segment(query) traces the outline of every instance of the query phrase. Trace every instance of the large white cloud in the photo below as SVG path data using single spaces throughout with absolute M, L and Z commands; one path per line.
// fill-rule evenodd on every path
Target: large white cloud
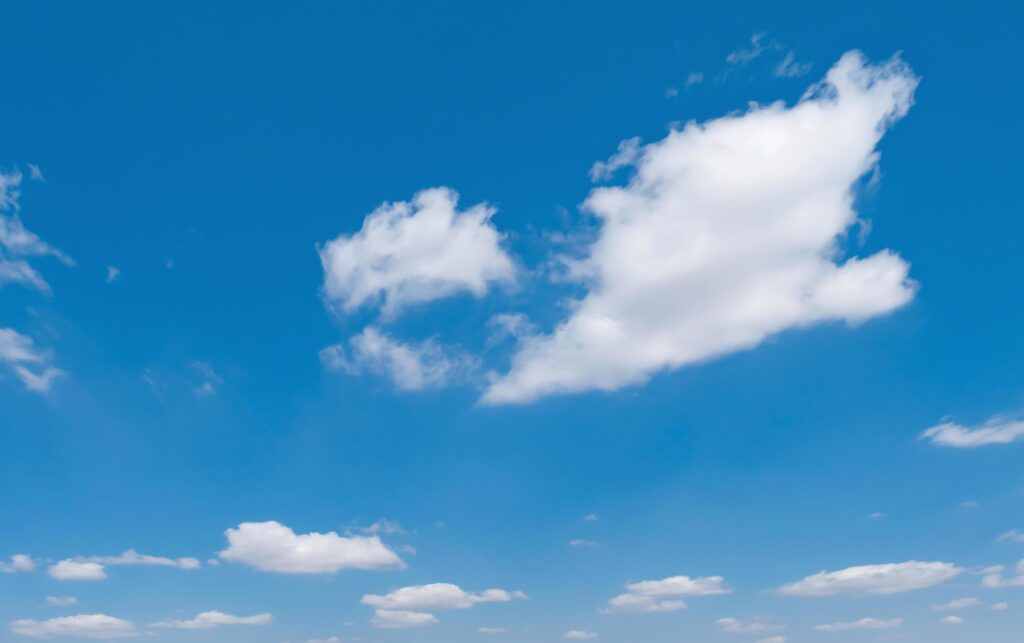
M 410 202 L 385 203 L 366 217 L 361 230 L 355 234 L 338 236 L 319 250 L 325 277 L 323 291 L 328 302 L 349 313 L 365 304 L 380 304 L 385 315 L 392 315 L 404 307 L 465 292 L 481 297 L 492 283 L 514 281 L 514 263 L 501 247 L 502 236 L 490 221 L 496 210 L 485 204 L 479 204 L 460 212 L 457 208 L 458 194 L 449 188 L 435 188 L 418 192 Z
M 546 395 L 593 390 L 612 390 L 646 381 L 653 374 L 756 346 L 770 335 L 832 319 L 855 323 L 892 311 L 911 300 L 915 291 L 907 263 L 888 249 L 866 257 L 844 258 L 839 246 L 858 216 L 853 209 L 855 185 L 880 159 L 875 147 L 888 127 L 910 109 L 918 78 L 897 57 L 881 65 L 868 65 L 858 51 L 845 54 L 818 84 L 791 108 L 780 102 L 699 124 L 694 122 L 641 149 L 625 146 L 626 160 L 612 159 L 605 168 L 627 162 L 637 169 L 627 186 L 594 188 L 583 207 L 601 221 L 600 232 L 585 258 L 575 263 L 571 274 L 584 276 L 587 294 L 571 304 L 572 314 L 550 334 L 524 338 L 508 372 L 494 380 L 482 399 L 489 403 L 524 403 Z
M 103 614 L 84 614 L 56 618 L 40 621 L 29 619 L 14 620 L 10 624 L 11 631 L 19 635 L 42 639 L 48 639 L 62 636 L 101 639 L 125 638 L 137 636 L 141 633 L 132 622 Z
M 394 339 L 374 326 L 369 326 L 351 338 L 347 348 L 342 344 L 331 345 L 320 352 L 321 361 L 329 369 L 342 371 L 354 375 L 368 372 L 391 379 L 397 389 L 407 391 L 440 388 L 469 379 L 478 371 L 478 361 L 474 358 L 443 346 L 430 339 L 416 343 L 407 343 Z
M 679 597 L 715 595 L 731 593 L 731 589 L 727 588 L 723 578 L 719 576 L 703 577 L 693 579 L 687 576 L 675 576 L 659 580 L 650 580 L 627 584 L 626 592 L 611 599 L 603 611 L 607 613 L 651 613 L 675 611 L 685 609 L 686 603 Z
M 152 623 L 147 627 L 161 628 L 195 630 L 211 629 L 222 625 L 238 625 L 263 626 L 272 622 L 272 614 L 264 613 L 246 617 L 238 616 L 217 611 L 208 611 L 198 614 L 195 618 L 187 620 L 171 620 Z
M 929 428 L 923 432 L 920 437 L 940 446 L 963 448 L 973 448 L 997 444 L 1008 444 L 1024 438 L 1024 421 L 998 416 L 988 420 L 984 425 L 976 427 L 967 427 L 951 422 L 945 422 Z
M 316 574 L 330 574 L 346 569 L 373 569 L 403 566 L 402 560 L 376 536 L 340 536 L 336 532 L 297 534 L 291 529 L 276 521 L 262 522 L 247 522 L 225 531 L 229 546 L 218 555 L 225 560 L 242 563 L 263 571 L 283 573 Z
M 361 604 L 376 608 L 372 622 L 375 627 L 388 628 L 399 628 L 416 627 L 436 623 L 437 619 L 431 612 L 436 611 L 469 609 L 477 604 L 495 602 L 502 603 L 517 600 L 524 600 L 528 597 L 521 591 L 509 591 L 501 589 L 488 589 L 478 593 L 467 592 L 456 585 L 448 583 L 435 583 L 423 585 L 403 587 L 384 595 L 367 594 L 362 597 Z
M 780 595 L 803 597 L 817 597 L 843 594 L 864 595 L 885 595 L 917 590 L 940 584 L 960 574 L 964 570 L 950 563 L 934 562 L 906 561 L 908 562 L 857 566 L 830 572 L 823 571 L 793 583 L 782 586 L 777 590 Z

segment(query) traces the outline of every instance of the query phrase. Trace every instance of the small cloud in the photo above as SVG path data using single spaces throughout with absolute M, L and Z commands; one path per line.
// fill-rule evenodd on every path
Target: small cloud
M 264 626 L 272 622 L 272 615 L 268 613 L 242 617 L 217 611 L 208 611 L 198 614 L 195 618 L 188 620 L 169 620 L 152 623 L 147 627 L 156 628 L 198 630 L 212 629 L 220 626 L 233 625 Z
M 830 623 L 830 624 L 817 625 L 814 629 L 820 631 L 831 632 L 857 630 L 871 630 L 890 629 L 900 626 L 903 622 L 902 618 L 880 619 L 866 617 L 855 621 Z
M 1008 609 L 1008 602 L 998 602 L 993 604 L 990 609 L 994 611 L 1003 611 Z
M 41 182 L 45 182 L 45 178 L 38 165 L 30 163 L 28 163 L 29 173 L 30 179 L 36 181 Z
M 34 570 L 35 566 L 35 561 L 29 556 L 25 554 L 16 554 L 10 557 L 10 562 L 0 562 L 0 573 L 11 573 L 30 572 Z
M 1001 534 L 996 538 L 996 542 L 1024 543 L 1024 533 L 1023 533 L 1017 529 L 1012 529 Z
M 583 630 L 570 630 L 564 634 L 562 638 L 573 640 L 591 640 L 599 638 L 599 634 Z
M 773 39 L 768 38 L 767 32 L 762 32 L 751 35 L 749 47 L 742 47 L 730 53 L 726 58 L 726 62 L 731 65 L 744 65 L 758 58 L 763 54 L 769 51 L 781 49 L 782 45 Z
M 599 520 L 599 516 L 595 513 L 591 513 L 587 515 L 582 519 L 586 522 L 595 522 Z
M 981 504 L 977 501 L 971 500 L 961 502 L 960 506 L 961 508 L 970 509 L 978 508 Z
M 201 382 L 192 388 L 193 392 L 196 396 L 203 397 L 212 395 L 216 393 L 217 389 L 223 382 L 222 378 L 207 362 L 199 361 L 191 363 L 191 367 L 199 373 L 202 377 Z
M 69 606 L 78 604 L 77 598 L 73 597 L 65 597 L 49 596 L 45 599 L 47 604 L 53 606 Z
M 724 632 L 734 634 L 749 634 L 781 630 L 785 628 L 784 625 L 773 623 L 761 617 L 756 617 L 745 621 L 731 617 L 716 619 L 715 624 Z
M 120 270 L 116 267 L 109 264 L 106 268 L 106 274 L 105 283 L 112 283 L 117 280 L 118 280 L 121 274 Z
M 812 63 L 801 63 L 796 61 L 794 51 L 789 51 L 783 59 L 776 66 L 774 72 L 775 77 L 780 78 L 796 78 L 807 74 L 812 67 Z
M 940 618 L 940 623 L 947 625 L 959 625 L 965 622 L 963 618 L 954 615 L 944 616 L 941 620 Z
M 679 93 L 678 89 L 674 87 L 668 87 L 665 91 L 665 98 L 674 98 L 678 97 Z
M 598 543 L 594 541 L 582 539 L 574 539 L 569 542 L 569 546 L 576 548 L 593 548 L 598 546 Z
M 944 604 L 932 604 L 931 609 L 935 611 L 948 611 L 966 609 L 979 606 L 982 603 L 977 598 L 969 597 L 967 598 L 956 599 Z
M 704 75 L 702 72 L 694 71 L 688 74 L 685 84 L 685 88 L 688 89 L 693 86 L 698 85 L 703 83 L 704 79 Z
M 980 426 L 969 427 L 951 422 L 944 422 L 927 429 L 920 434 L 919 439 L 927 440 L 936 445 L 940 446 L 958 448 L 974 448 L 991 445 L 1002 444 L 1008 444 L 1018 440 L 1024 438 L 1024 421 L 1008 418 L 1004 416 L 995 416 Z
M 867 517 L 868 519 L 877 520 L 882 518 L 886 515 L 885 514 L 881 512 L 873 512 L 875 513 L 868 514 Z
M 505 633 L 507 629 L 499 627 L 488 627 L 480 627 L 476 630 L 480 633 L 485 634 L 498 634 Z

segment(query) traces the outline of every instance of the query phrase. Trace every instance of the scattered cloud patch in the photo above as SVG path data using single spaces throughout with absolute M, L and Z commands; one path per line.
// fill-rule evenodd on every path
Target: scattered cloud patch
M 69 559 L 65 559 L 49 567 L 48 573 L 52 578 L 62 581 L 94 581 L 103 580 L 107 578 L 105 567 L 101 564 L 93 562 L 81 562 Z
M 61 370 L 52 365 L 52 351 L 38 348 L 33 339 L 10 328 L 0 328 L 0 363 L 6 364 L 22 382 L 25 387 L 30 391 L 38 393 L 45 393 L 49 392 L 55 379 L 65 373 Z
M 781 630 L 786 627 L 780 624 L 772 623 L 760 617 L 756 617 L 752 619 L 744 621 L 733 617 L 726 617 L 715 620 L 715 624 L 724 632 L 734 634 L 749 634 Z
M 30 619 L 15 620 L 10 623 L 11 631 L 16 634 L 41 639 L 47 639 L 59 637 L 74 637 L 100 639 L 112 639 L 138 636 L 140 632 L 132 622 L 103 614 L 84 614 L 57 618 L 41 621 Z
M 726 62 L 731 65 L 745 65 L 755 60 L 767 52 L 781 49 L 782 45 L 768 36 L 767 32 L 761 32 L 752 35 L 749 42 L 749 46 L 740 47 L 729 54 L 726 58 Z
M 603 611 L 607 613 L 652 613 L 676 611 L 686 608 L 686 602 L 679 597 L 717 595 L 731 593 L 732 589 L 726 588 L 723 577 L 717 576 L 693 579 L 687 576 L 675 576 L 660 580 L 653 580 L 627 584 L 625 587 L 627 591 L 611 599 Z
M 403 566 L 403 562 L 396 553 L 381 542 L 379 536 L 339 536 L 336 532 L 297 534 L 290 528 L 276 521 L 261 522 L 246 522 L 225 531 L 229 547 L 219 553 L 220 559 L 244 564 L 262 571 L 298 574 L 333 574 L 345 569 L 376 569 Z
M 952 564 L 943 562 L 929 562 L 910 561 L 901 563 L 855 566 L 832 572 L 823 571 L 796 582 L 782 586 L 776 591 L 781 595 L 799 597 L 816 597 L 848 594 L 859 595 L 886 595 L 922 589 L 940 584 L 960 574 L 964 570 Z
M 69 606 L 78 604 L 77 598 L 73 597 L 65 597 L 50 596 L 46 597 L 46 604 L 53 606 Z
M 506 628 L 496 627 L 490 627 L 485 626 L 477 628 L 477 632 L 484 634 L 500 634 L 506 632 Z
M 345 312 L 351 312 L 365 305 L 380 306 L 385 316 L 392 316 L 405 307 L 467 292 L 478 297 L 483 296 L 492 284 L 515 282 L 514 263 L 501 246 L 502 236 L 490 221 L 497 210 L 486 204 L 479 204 L 463 211 L 457 210 L 458 194 L 452 189 L 440 187 L 419 192 L 411 200 L 384 204 L 366 217 L 360 232 L 335 238 L 319 249 L 324 275 L 323 293 L 327 303 Z
M 368 326 L 361 333 L 349 339 L 348 348 L 341 344 L 331 345 L 321 351 L 320 358 L 327 370 L 341 371 L 351 375 L 357 375 L 367 372 L 389 378 L 397 389 L 404 391 L 413 391 L 443 388 L 456 383 L 470 381 L 480 368 L 477 359 L 449 347 L 445 347 L 430 339 L 417 343 L 405 343 L 391 337 L 373 326 Z
M 989 588 L 1020 587 L 1024 587 L 1024 558 L 1018 562 L 1016 569 L 1016 575 L 1004 576 L 1005 568 L 998 566 L 987 569 L 982 581 L 983 586 Z
M 208 611 L 198 614 L 195 618 L 188 620 L 169 620 L 152 623 L 147 627 L 173 629 L 200 630 L 212 629 L 220 626 L 233 625 L 263 626 L 272 622 L 272 614 L 266 613 L 243 617 L 216 611 Z
M 398 610 L 379 609 L 375 611 L 371 621 L 371 626 L 382 629 L 405 629 L 421 627 L 435 624 L 439 622 L 432 613 Z
M 404 587 L 384 595 L 365 594 L 359 602 L 376 609 L 371 624 L 375 627 L 387 629 L 399 629 L 429 625 L 438 622 L 432 612 L 439 611 L 468 609 L 477 604 L 495 602 L 503 603 L 528 598 L 523 592 L 498 589 L 489 589 L 476 594 L 462 590 L 459 586 L 448 583 L 435 583 L 424 585 Z
M 109 264 L 106 268 L 106 272 L 105 283 L 109 284 L 115 282 L 120 278 L 121 274 L 120 270 L 116 267 Z
M 855 630 L 871 630 L 890 629 L 898 627 L 902 624 L 903 620 L 900 618 L 880 619 L 865 617 L 855 621 L 845 622 L 839 622 L 828 624 L 818 625 L 813 629 L 826 632 L 833 632 Z
M 981 602 L 978 598 L 968 597 L 966 598 L 956 599 L 943 604 L 933 604 L 930 609 L 937 611 L 948 611 L 966 609 L 979 606 Z
M 653 375 L 753 347 L 783 331 L 835 320 L 856 324 L 899 308 L 912 299 L 917 286 L 908 276 L 910 265 L 889 249 L 867 257 L 843 257 L 841 241 L 858 219 L 853 207 L 858 179 L 873 171 L 880 159 L 876 147 L 886 130 L 909 111 L 918 79 L 898 57 L 873 66 L 858 52 L 849 52 L 792 108 L 780 102 L 670 132 L 665 139 L 643 146 L 627 140 L 609 161 L 595 167 L 598 176 L 629 162 L 636 172 L 626 185 L 594 188 L 582 206 L 601 221 L 599 233 L 578 270 L 588 291 L 581 299 L 570 302 L 571 315 L 550 333 L 524 338 L 508 372 L 496 378 L 482 397 L 485 404 L 526 403 L 544 396 L 595 390 L 611 391 L 645 382 Z
M 794 51 L 789 51 L 781 61 L 776 66 L 773 73 L 775 77 L 782 78 L 794 78 L 806 75 L 812 67 L 812 63 L 802 63 L 796 60 Z
M 573 640 L 591 640 L 599 638 L 599 634 L 583 630 L 569 630 L 561 638 Z
M 1024 543 L 1024 533 L 1023 533 L 1017 529 L 1013 529 L 1003 533 L 997 537 L 996 541 L 999 542 Z
M 1024 438 L 1024 421 L 997 416 L 990 419 L 984 424 L 978 427 L 967 427 L 951 422 L 945 422 L 927 429 L 920 435 L 920 439 L 928 440 L 933 444 L 941 446 L 959 448 L 974 448 L 997 444 L 1008 444 Z
M 949 615 L 940 619 L 940 623 L 947 625 L 958 625 L 962 624 L 966 621 L 961 617 L 953 615 Z
M 10 557 L 9 562 L 0 562 L 0 573 L 9 573 L 30 572 L 34 570 L 35 566 L 35 561 L 29 555 L 23 554 L 15 554 Z

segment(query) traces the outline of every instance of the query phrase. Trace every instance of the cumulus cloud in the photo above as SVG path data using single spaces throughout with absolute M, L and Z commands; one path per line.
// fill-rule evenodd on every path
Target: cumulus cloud
M 327 302 L 348 313 L 366 305 L 380 305 L 385 316 L 394 314 L 404 307 L 467 292 L 480 297 L 495 283 L 515 281 L 514 264 L 501 246 L 502 236 L 490 221 L 497 210 L 486 204 L 479 204 L 463 211 L 457 210 L 458 194 L 453 190 L 443 187 L 420 191 L 408 202 L 385 203 L 366 217 L 360 231 L 351 235 L 342 235 L 325 244 L 319 251 L 324 273 L 323 293 Z
M 246 522 L 225 531 L 229 546 L 218 554 L 224 560 L 242 563 L 262 571 L 282 573 L 309 574 L 333 574 L 345 569 L 374 569 L 403 566 L 403 562 L 396 553 L 381 542 L 379 536 L 339 536 L 336 532 L 297 534 L 291 529 L 276 521 L 262 522 Z
M 53 606 L 65 606 L 76 605 L 78 602 L 77 598 L 73 597 L 66 597 L 48 596 L 46 599 L 47 604 Z
M 869 617 L 865 617 L 855 621 L 824 624 L 815 626 L 816 630 L 828 632 L 832 632 L 854 630 L 867 630 L 890 629 L 900 626 L 903 622 L 901 618 L 879 619 Z
M 523 592 L 498 589 L 489 589 L 476 594 L 462 590 L 459 586 L 448 583 L 434 583 L 424 585 L 403 587 L 384 595 L 365 594 L 361 600 L 362 604 L 375 608 L 375 613 L 371 623 L 376 627 L 396 629 L 397 628 L 416 627 L 436 623 L 438 619 L 430 612 L 439 611 L 468 609 L 479 603 L 500 602 L 509 602 L 515 600 L 524 600 L 528 597 Z
M 758 617 L 745 621 L 731 617 L 717 619 L 715 623 L 723 632 L 735 634 L 749 634 L 773 631 L 784 629 L 784 625 L 772 623 L 762 618 Z
M 186 570 L 198 569 L 202 565 L 197 559 L 189 557 L 175 559 L 141 554 L 131 549 L 115 556 L 80 556 L 75 558 L 62 560 L 49 568 L 48 572 L 51 577 L 60 580 L 102 580 L 107 578 L 106 567 L 111 566 L 156 566 L 171 567 Z
M 405 629 L 437 624 L 438 620 L 432 613 L 398 610 L 377 609 L 374 613 L 371 623 L 374 627 L 384 629 Z
M 39 393 L 46 393 L 51 389 L 53 381 L 65 372 L 52 365 L 52 351 L 38 348 L 33 339 L 10 328 L 0 328 L 0 362 L 10 367 L 28 390 Z
M 780 595 L 800 597 L 815 597 L 845 594 L 862 595 L 885 595 L 917 590 L 940 584 L 960 574 L 964 570 L 952 564 L 943 562 L 930 562 L 908 561 L 909 562 L 856 566 L 832 572 L 823 571 L 793 583 L 782 586 L 777 590 Z
M 646 613 L 669 612 L 685 609 L 687 603 L 678 597 L 716 595 L 731 593 L 731 589 L 727 588 L 722 577 L 716 576 L 693 579 L 687 576 L 675 576 L 660 580 L 649 580 L 625 585 L 627 591 L 611 599 L 603 611 L 607 613 Z
M 64 581 L 90 581 L 103 580 L 107 578 L 105 567 L 101 564 L 93 562 L 81 562 L 69 559 L 65 559 L 49 567 L 48 573 L 53 579 Z
M 953 422 L 945 422 L 929 428 L 920 434 L 920 438 L 927 440 L 936 445 L 957 448 L 973 448 L 997 444 L 1008 444 L 1020 439 L 1024 438 L 1024 421 L 1009 418 L 1001 416 L 997 416 L 990 419 L 981 426 L 973 427 L 966 427 Z
M 66 636 L 99 639 L 109 639 L 133 637 L 141 634 L 132 622 L 103 614 L 83 614 L 56 618 L 40 621 L 29 619 L 14 620 L 10 624 L 11 631 L 19 635 L 42 639 L 47 639 Z
M 0 573 L 7 573 L 30 572 L 34 570 L 35 566 L 35 562 L 29 555 L 23 554 L 15 554 L 10 557 L 9 562 L 0 562 Z
M 398 390 L 409 391 L 441 388 L 471 379 L 479 367 L 478 360 L 449 347 L 445 347 L 430 339 L 416 343 L 406 343 L 395 339 L 373 326 L 369 326 L 350 339 L 348 349 L 342 344 L 331 345 L 321 351 L 320 358 L 326 368 L 355 375 L 367 372 L 389 378 Z
M 583 207 L 602 223 L 597 237 L 574 273 L 585 276 L 586 295 L 570 303 L 571 315 L 550 333 L 524 338 L 508 372 L 493 381 L 482 399 L 488 403 L 525 403 L 546 395 L 619 388 L 644 382 L 655 374 L 752 347 L 782 331 L 834 320 L 855 324 L 892 311 L 909 302 L 916 293 L 907 262 L 888 249 L 866 257 L 843 257 L 842 241 L 858 218 L 853 208 L 857 180 L 875 169 L 880 158 L 876 146 L 887 129 L 909 111 L 918 79 L 898 57 L 879 65 L 868 64 L 859 52 L 849 52 L 792 108 L 780 102 L 699 124 L 692 122 L 659 141 L 634 149 L 629 141 L 601 170 L 630 159 L 636 173 L 626 185 L 594 188 Z
M 563 636 L 562 638 L 574 640 L 591 640 L 599 638 L 599 634 L 583 630 L 569 630 Z
M 228 625 L 237 625 L 260 626 L 269 624 L 272 620 L 272 614 L 264 613 L 245 617 L 237 616 L 217 611 L 208 611 L 198 614 L 195 618 L 188 620 L 169 620 L 152 623 L 147 627 L 160 628 L 195 630 L 203 630 Z
M 1016 576 L 1004 576 L 1005 569 L 1001 566 L 998 566 L 987 569 L 982 581 L 983 586 L 989 588 L 1018 587 L 1024 587 L 1024 559 L 1021 559 L 1016 566 Z

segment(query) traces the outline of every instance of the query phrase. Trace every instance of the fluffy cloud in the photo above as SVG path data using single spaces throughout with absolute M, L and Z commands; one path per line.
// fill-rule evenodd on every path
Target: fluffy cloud
M 229 546 L 219 554 L 222 559 L 242 563 L 263 571 L 283 573 L 316 574 L 327 574 L 336 573 L 344 569 L 374 569 L 388 567 L 401 567 L 403 563 L 397 554 L 381 542 L 378 536 L 339 536 L 336 532 L 300 534 L 276 521 L 262 522 L 247 522 L 225 531 Z
M 371 623 L 374 627 L 385 629 L 403 629 L 419 627 L 435 624 L 439 621 L 432 613 L 398 610 L 377 609 L 374 613 Z
M 53 380 L 64 373 L 52 365 L 52 351 L 37 348 L 33 339 L 9 328 L 0 328 L 0 363 L 5 363 L 13 370 L 28 390 L 40 393 L 48 392 L 52 385 Z
M 330 370 L 338 370 L 354 375 L 368 372 L 391 379 L 397 389 L 408 391 L 439 388 L 470 379 L 478 370 L 478 361 L 472 357 L 442 346 L 431 340 L 415 343 L 405 343 L 394 339 L 373 326 L 369 326 L 349 340 L 348 350 L 343 344 L 331 345 L 320 352 L 321 362 Z
M 162 621 L 150 624 L 149 627 L 160 628 L 195 630 L 204 630 L 226 625 L 238 625 L 261 626 L 269 624 L 272 620 L 272 614 L 266 613 L 245 617 L 236 616 L 217 611 L 209 611 L 198 614 L 195 618 L 188 620 L 174 620 Z
M 51 577 L 60 580 L 102 580 L 107 577 L 106 566 L 159 566 L 172 567 L 185 570 L 191 570 L 199 568 L 201 564 L 197 559 L 189 557 L 174 559 L 140 554 L 133 550 L 127 550 L 116 556 L 100 556 L 84 557 L 80 556 L 72 559 L 65 559 L 50 567 L 48 571 Z
M 942 423 L 925 430 L 919 437 L 939 446 L 961 448 L 973 448 L 996 444 L 1008 444 L 1024 437 L 1024 421 L 1010 419 L 998 416 L 988 420 L 984 425 L 977 427 L 967 427 L 951 422 Z
M 90 614 L 61 617 L 42 621 L 29 619 L 15 620 L 10 623 L 11 631 L 19 635 L 42 639 L 48 639 L 62 636 L 104 639 L 124 638 L 138 636 L 139 632 L 132 622 L 102 614 Z
M 25 554 L 15 554 L 10 557 L 10 562 L 0 562 L 0 573 L 7 573 L 30 572 L 34 570 L 35 564 L 31 557 Z
M 76 605 L 78 602 L 77 598 L 73 597 L 66 597 L 48 596 L 46 599 L 47 604 L 53 606 L 65 606 Z
M 651 613 L 676 611 L 686 608 L 686 603 L 678 597 L 692 596 L 717 595 L 731 593 L 732 589 L 726 588 L 722 577 L 717 576 L 692 579 L 686 576 L 675 576 L 660 580 L 644 581 L 625 585 L 627 592 L 619 595 L 610 600 L 604 612 L 609 613 Z
M 48 573 L 52 578 L 63 581 L 87 581 L 102 580 L 107 578 L 105 567 L 101 564 L 93 562 L 84 562 L 68 559 L 59 562 L 49 567 Z
M 774 631 L 784 629 L 784 625 L 776 624 L 768 622 L 761 618 L 756 618 L 746 621 L 744 621 L 731 617 L 717 619 L 715 623 L 723 632 L 737 634 L 756 633 Z
M 461 212 L 457 210 L 458 194 L 449 188 L 436 188 L 418 192 L 410 202 L 386 203 L 367 216 L 360 231 L 351 235 L 342 235 L 324 245 L 319 251 L 325 277 L 323 289 L 325 300 L 348 313 L 366 304 L 379 304 L 387 317 L 407 306 L 467 292 L 479 297 L 495 282 L 513 282 L 514 264 L 501 246 L 502 236 L 490 221 L 496 210 L 485 204 L 479 204 Z
M 701 124 L 692 123 L 635 152 L 636 173 L 626 186 L 594 188 L 583 207 L 602 222 L 598 238 L 570 273 L 584 276 L 588 293 L 570 306 L 573 313 L 550 334 L 524 338 L 508 372 L 493 382 L 482 399 L 489 403 L 524 403 L 545 395 L 593 390 L 613 390 L 646 381 L 652 375 L 755 346 L 781 331 L 837 319 L 853 324 L 898 309 L 913 298 L 916 285 L 908 278 L 909 264 L 888 249 L 867 257 L 843 258 L 841 243 L 856 220 L 853 191 L 859 179 L 877 166 L 879 155 L 875 148 L 887 128 L 909 111 L 918 79 L 898 57 L 877 66 L 867 64 L 859 52 L 849 52 L 792 108 L 779 102 Z
M 489 589 L 477 594 L 464 591 L 459 586 L 448 583 L 435 583 L 425 585 L 404 587 L 384 595 L 364 595 L 360 603 L 379 609 L 437 611 L 444 610 L 467 609 L 478 603 L 495 602 L 507 602 L 526 599 L 526 595 L 518 591 L 511 592 L 500 589 Z
M 964 570 L 952 564 L 943 562 L 930 562 L 908 561 L 909 562 L 857 566 L 831 572 L 822 571 L 796 582 L 782 586 L 777 590 L 780 595 L 803 597 L 814 597 L 844 594 L 865 595 L 886 595 L 921 589 L 940 584 L 960 574 Z
M 982 582 L 983 586 L 989 588 L 1016 587 L 1024 587 L 1024 559 L 1021 559 L 1016 566 L 1016 576 L 1003 576 L 1005 570 L 1002 566 L 998 566 L 986 569 Z
M 880 619 L 867 617 L 849 622 L 839 622 L 828 624 L 824 624 L 815 626 L 816 630 L 828 632 L 855 630 L 868 630 L 889 629 L 897 627 L 902 624 L 902 618 Z
M 592 640 L 600 637 L 597 633 L 581 630 L 570 630 L 563 635 L 563 638 L 574 640 Z
M 528 597 L 523 592 L 498 589 L 489 589 L 476 594 L 464 591 L 456 585 L 448 583 L 434 583 L 425 585 L 404 587 L 384 595 L 365 594 L 361 600 L 362 604 L 375 608 L 375 612 L 372 623 L 375 627 L 388 628 L 398 628 L 415 627 L 436 623 L 437 619 L 430 612 L 436 611 L 468 609 L 479 603 L 498 602 L 509 602 L 515 600 L 524 600 Z

